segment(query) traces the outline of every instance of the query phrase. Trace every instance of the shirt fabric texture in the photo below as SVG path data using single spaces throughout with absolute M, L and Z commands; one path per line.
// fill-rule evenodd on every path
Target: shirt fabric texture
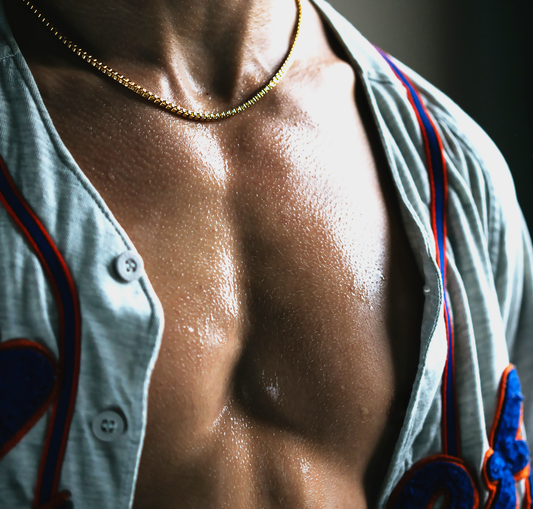
M 59 488 L 71 491 L 75 509 L 125 509 L 131 506 L 146 423 L 148 386 L 161 341 L 164 321 L 162 307 L 146 275 L 126 284 L 115 275 L 114 260 L 135 247 L 65 147 L 53 125 L 32 76 L 16 44 L 0 4 L 0 152 L 19 191 L 29 203 L 62 254 L 74 278 L 82 311 L 81 367 L 78 393 Z M 484 486 L 481 473 L 497 402 L 500 379 L 510 361 L 517 366 L 525 398 L 524 419 L 527 434 L 533 438 L 533 290 L 531 243 L 516 197 L 512 180 L 504 159 L 489 137 L 452 101 L 411 70 L 397 63 L 417 87 L 440 133 L 443 142 L 448 173 L 448 275 L 447 290 L 453 316 L 456 351 L 456 377 L 463 460 L 470 465 L 480 488 Z M 395 485 L 416 461 L 441 452 L 441 381 L 446 358 L 446 334 L 443 316 L 443 290 L 436 261 L 429 209 L 430 193 L 423 140 L 413 108 L 408 101 L 406 91 L 382 56 L 354 27 L 323 0 L 313 0 L 317 8 L 342 43 L 367 94 L 399 198 L 402 217 L 413 252 L 425 280 L 425 301 L 420 341 L 420 361 L 405 419 L 381 493 L 378 507 L 384 507 Z M 40 262 L 5 209 L 0 206 L 0 341 L 23 337 L 43 345 L 57 357 L 58 308 Z M 0 508 L 31 508 L 49 415 L 49 411 L 0 462 Z M 94 417 L 108 409 L 122 414 L 126 425 L 124 434 L 113 442 L 100 441 L 91 430 Z

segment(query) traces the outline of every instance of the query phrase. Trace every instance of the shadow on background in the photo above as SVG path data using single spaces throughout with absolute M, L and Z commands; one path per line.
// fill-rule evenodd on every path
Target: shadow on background
M 532 234 L 533 231 L 533 163 L 533 0 L 329 0 L 332 5 L 344 15 L 370 40 L 415 70 L 447 94 L 478 122 L 497 144 L 507 161 L 514 177 L 518 198 Z

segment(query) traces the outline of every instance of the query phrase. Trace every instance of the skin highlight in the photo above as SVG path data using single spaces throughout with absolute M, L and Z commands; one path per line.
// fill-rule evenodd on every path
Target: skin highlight
M 345 53 L 309 2 L 303 2 L 304 23 L 293 66 L 274 91 L 244 113 L 220 123 L 198 124 L 165 113 L 91 69 L 52 38 L 17 0 L 4 1 L 10 24 L 61 139 L 134 243 L 145 262 L 146 272 L 165 310 L 165 334 L 150 386 L 147 428 L 133 508 L 361 508 L 374 506 L 403 421 L 417 366 L 423 299 L 422 282 L 401 222 L 399 204 L 364 92 Z M 105 63 L 153 91 L 189 109 L 223 110 L 248 98 L 272 76 L 288 52 L 296 18 L 296 4 L 286 0 L 228 1 L 120 2 L 48 0 L 39 7 L 65 34 Z

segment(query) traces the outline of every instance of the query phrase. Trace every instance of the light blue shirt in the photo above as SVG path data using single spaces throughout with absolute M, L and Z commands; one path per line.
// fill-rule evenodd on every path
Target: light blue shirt
M 117 276 L 114 265 L 119 255 L 136 248 L 67 150 L 54 127 L 31 74 L 11 34 L 4 15 L 0 11 L 0 152 L 18 189 L 40 219 L 66 261 L 78 290 L 82 315 L 82 344 L 79 386 L 59 487 L 70 490 L 76 509 L 125 509 L 131 506 L 146 424 L 148 384 L 160 345 L 164 322 L 162 307 L 146 275 L 129 282 Z M 456 375 L 463 458 L 477 476 L 478 486 L 483 487 L 481 472 L 497 402 L 500 379 L 510 361 L 517 366 L 525 396 L 524 419 L 533 437 L 533 289 L 531 243 L 515 195 L 513 183 L 504 159 L 487 135 L 453 102 L 412 71 L 398 64 L 417 86 L 442 137 L 448 171 L 449 194 L 448 223 L 448 291 L 453 317 L 456 345 Z M 383 482 L 379 507 L 383 507 L 399 480 L 416 461 L 441 451 L 441 382 L 446 356 L 446 336 L 442 310 L 443 292 L 436 261 L 428 207 L 430 195 L 422 136 L 404 87 L 377 51 L 356 29 L 322 0 L 313 0 L 343 44 L 366 91 L 398 193 L 403 222 L 426 284 L 419 367 L 405 419 L 388 473 Z M 5 209 L 0 206 L 0 339 L 26 338 L 44 346 L 57 356 L 58 310 L 49 282 L 37 257 Z M 48 411 L 0 461 L 0 509 L 31 508 L 49 416 Z M 93 432 L 93 421 L 105 411 L 114 411 L 123 418 L 124 430 L 116 440 L 104 441 Z

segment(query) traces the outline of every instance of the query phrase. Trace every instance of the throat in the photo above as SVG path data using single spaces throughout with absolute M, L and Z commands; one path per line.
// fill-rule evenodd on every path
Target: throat
M 154 2 L 141 6 L 120 3 L 98 6 L 81 2 L 66 2 L 62 0 L 50 0 L 40 13 L 67 39 L 100 62 L 123 76 L 167 100 L 181 104 L 188 109 L 223 110 L 249 99 L 276 74 L 290 51 L 297 26 L 300 1 L 260 0 L 245 2 L 216 2 L 209 0 L 194 2 L 176 2 L 171 5 Z M 62 44 L 28 7 L 29 0 L 6 0 L 5 9 L 15 38 L 27 60 L 40 65 L 49 61 L 55 68 L 82 69 L 84 62 Z

